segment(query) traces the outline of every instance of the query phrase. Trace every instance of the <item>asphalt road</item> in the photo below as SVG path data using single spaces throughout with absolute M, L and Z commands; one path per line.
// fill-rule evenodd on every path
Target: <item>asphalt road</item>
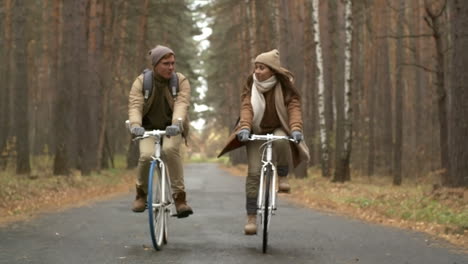
M 214 164 L 190 164 L 185 167 L 189 204 L 193 207 L 195 214 L 185 219 L 171 218 L 170 225 L 169 244 L 161 251 L 154 251 L 151 246 L 146 214 L 136 214 L 129 211 L 134 194 L 117 197 L 111 200 L 98 202 L 84 207 L 71 209 L 62 212 L 45 214 L 31 221 L 15 223 L 0 229 L 0 263 L 42 263 L 46 264 L 63 263 L 133 263 L 137 264 L 154 263 L 300 263 L 340 264 L 344 263 L 393 264 L 419 263 L 424 264 L 468 264 L 468 254 L 459 251 L 443 242 L 434 240 L 423 234 L 365 223 L 340 216 L 318 212 L 292 204 L 280 198 L 278 210 L 272 221 L 270 236 L 269 253 L 263 254 L 261 250 L 261 236 L 243 236 L 243 227 L 245 219 L 244 200 L 244 178 L 230 175 L 220 169 Z

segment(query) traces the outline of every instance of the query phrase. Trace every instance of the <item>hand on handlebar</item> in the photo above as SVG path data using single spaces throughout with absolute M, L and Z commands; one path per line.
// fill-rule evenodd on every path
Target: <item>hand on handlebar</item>
M 167 126 L 166 129 L 166 135 L 169 136 L 174 136 L 178 135 L 181 131 L 180 126 L 178 125 L 170 125 L 172 126 Z
M 299 131 L 292 131 L 291 134 L 291 138 L 295 140 L 298 144 L 299 143 L 303 140 L 303 134 Z
M 135 136 L 140 136 L 144 135 L 145 131 L 146 130 L 142 127 L 138 126 L 134 127 L 133 126 L 130 130 L 131 134 Z
M 243 128 L 245 129 L 242 129 L 236 134 L 237 138 L 240 142 L 245 142 L 249 140 L 250 132 L 250 130 Z

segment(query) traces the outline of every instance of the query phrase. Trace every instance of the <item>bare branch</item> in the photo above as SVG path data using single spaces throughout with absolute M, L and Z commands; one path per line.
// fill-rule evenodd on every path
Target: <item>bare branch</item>
M 381 38 L 390 38 L 397 39 L 412 38 L 429 37 L 433 37 L 433 35 L 431 34 L 419 34 L 415 35 L 400 35 L 402 36 L 394 35 L 387 35 L 377 36 L 376 38 L 380 39 Z
M 404 66 L 411 66 L 416 67 L 422 69 L 427 72 L 431 73 L 435 73 L 438 71 L 429 68 L 425 66 L 419 64 L 413 63 L 402 63 L 399 65 Z
M 424 16 L 424 19 L 426 23 L 428 26 L 429 27 L 434 31 L 434 28 L 432 20 L 431 20 L 426 16 Z
M 425 7 L 426 13 L 430 16 L 432 20 L 439 18 L 442 15 L 446 8 L 447 4 L 447 0 L 444 1 L 444 3 L 438 12 L 436 12 L 431 8 L 432 4 L 430 4 L 425 0 Z

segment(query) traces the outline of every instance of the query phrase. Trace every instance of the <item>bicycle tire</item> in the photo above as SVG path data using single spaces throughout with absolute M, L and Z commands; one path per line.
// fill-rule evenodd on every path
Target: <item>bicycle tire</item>
M 166 177 L 164 192 L 165 190 L 165 200 L 164 205 L 165 203 L 164 212 L 164 223 L 165 223 L 164 227 L 164 231 L 163 244 L 167 244 L 168 240 L 169 218 L 171 214 L 171 207 L 174 203 L 172 195 L 172 191 L 171 186 L 170 179 L 167 168 L 165 168 L 165 179 Z
M 270 197 L 271 193 L 270 192 L 271 188 L 270 188 L 272 176 L 272 170 L 271 166 L 268 166 L 265 173 L 264 200 L 264 209 L 262 217 L 263 217 L 263 228 L 262 249 L 263 253 L 266 253 L 268 245 L 268 233 L 269 225 L 271 214 L 270 201 Z
M 153 161 L 150 167 L 150 171 L 148 183 L 148 196 L 147 200 L 149 220 L 150 232 L 152 243 L 155 250 L 161 250 L 164 239 L 165 222 L 164 211 L 162 196 L 161 175 L 159 165 L 157 161 Z

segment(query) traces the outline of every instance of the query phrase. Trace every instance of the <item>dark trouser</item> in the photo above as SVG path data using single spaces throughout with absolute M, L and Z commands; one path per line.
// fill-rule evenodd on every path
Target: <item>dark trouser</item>
M 246 145 L 247 149 L 248 163 L 248 174 L 246 180 L 246 206 L 247 214 L 256 214 L 257 206 L 257 201 L 260 179 L 262 151 L 261 152 L 260 147 L 265 141 L 249 141 Z M 291 154 L 290 145 L 289 141 L 281 140 L 273 142 L 273 161 L 276 161 L 276 165 L 278 173 L 278 176 L 283 177 L 287 176 L 288 172 L 288 160 Z M 273 134 L 277 136 L 288 136 L 281 128 L 275 130 Z

